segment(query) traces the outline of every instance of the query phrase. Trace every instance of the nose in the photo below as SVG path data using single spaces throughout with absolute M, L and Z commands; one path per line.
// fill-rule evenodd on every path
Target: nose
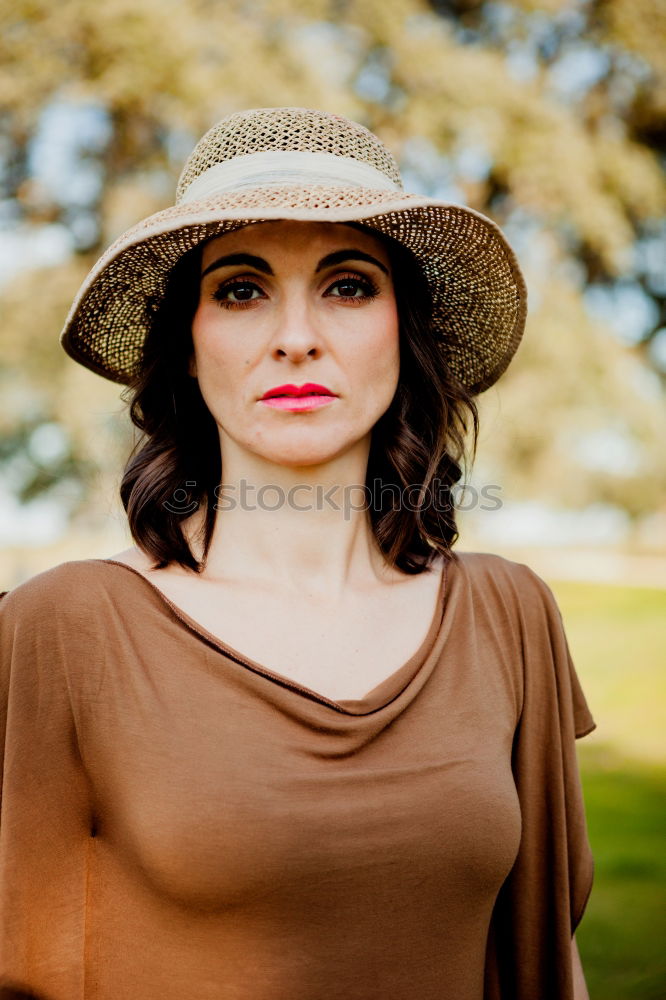
M 286 293 L 280 306 L 276 313 L 276 322 L 271 344 L 271 353 L 276 358 L 287 358 L 296 363 L 308 358 L 318 358 L 324 350 L 324 344 L 315 310 L 304 291 L 293 290 Z

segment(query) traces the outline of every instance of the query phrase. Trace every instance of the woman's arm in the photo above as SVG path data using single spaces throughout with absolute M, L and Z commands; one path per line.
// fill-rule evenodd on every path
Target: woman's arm
M 78 568 L 97 565 L 71 562 L 36 575 L 0 599 L 0 831 L 3 835 L 0 856 L 0 999 L 15 1000 L 70 1000 L 83 995 L 87 863 L 91 845 L 92 809 L 88 779 L 81 759 L 72 706 L 72 694 L 82 700 L 77 672 L 86 677 L 102 632 L 85 621 L 93 619 L 80 595 L 96 597 L 88 579 L 77 580 Z
M 572 952 L 573 978 L 574 992 L 574 1000 L 589 1000 L 589 996 L 575 937 L 575 934 L 572 938 L 571 948 Z

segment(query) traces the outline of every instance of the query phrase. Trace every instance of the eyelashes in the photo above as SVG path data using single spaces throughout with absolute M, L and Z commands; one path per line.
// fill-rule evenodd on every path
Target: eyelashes
M 251 307 L 253 303 L 267 297 L 264 291 L 257 282 L 246 278 L 233 278 L 221 283 L 210 296 L 222 307 L 235 310 Z M 336 277 L 323 295 L 355 305 L 375 299 L 380 290 L 373 280 L 368 277 L 357 274 L 349 274 Z
M 338 278 L 333 282 L 327 291 L 327 296 L 346 300 L 361 301 L 374 298 L 379 294 L 379 289 L 371 279 L 357 275 L 347 275 Z M 345 294 L 341 292 L 337 294 L 333 293 L 333 289 L 341 289 L 344 288 L 351 288 L 362 291 L 362 295 L 350 294 Z
M 212 294 L 212 298 L 217 301 L 219 305 L 225 308 L 246 308 L 259 298 L 263 297 L 262 294 L 255 296 L 254 292 L 263 292 L 258 285 L 246 279 L 242 280 L 236 279 L 222 283 Z M 234 299 L 228 298 L 230 294 L 242 297 Z

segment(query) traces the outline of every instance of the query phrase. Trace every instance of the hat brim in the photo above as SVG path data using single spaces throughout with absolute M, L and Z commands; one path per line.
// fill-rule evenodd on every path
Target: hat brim
M 448 368 L 474 395 L 490 387 L 508 367 L 524 332 L 528 291 L 515 254 L 498 226 L 485 215 L 467 207 L 416 195 L 362 189 L 318 187 L 293 188 L 251 189 L 171 207 L 146 218 L 119 237 L 92 268 L 75 297 L 60 338 L 64 351 L 77 362 L 108 379 L 128 385 L 140 370 L 143 343 L 171 270 L 183 254 L 206 240 L 254 223 L 278 220 L 357 222 L 395 239 L 412 252 L 429 282 L 433 303 L 433 326 Z

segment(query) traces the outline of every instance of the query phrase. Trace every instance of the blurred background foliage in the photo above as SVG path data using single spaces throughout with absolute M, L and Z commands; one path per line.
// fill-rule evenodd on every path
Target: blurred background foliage
M 380 135 L 398 157 L 407 188 L 480 209 L 501 225 L 518 254 L 528 282 L 529 318 L 524 342 L 503 380 L 480 398 L 482 433 L 472 483 L 501 485 L 503 507 L 472 523 L 479 511 L 461 514 L 463 532 L 489 530 L 494 551 L 507 539 L 529 544 L 524 528 L 534 522 L 548 538 L 576 544 L 608 540 L 628 553 L 649 552 L 657 559 L 663 588 L 666 545 L 666 183 L 666 2 L 660 0 L 109 0 L 101 5 L 87 0 L 6 0 L 0 7 L 0 538 L 4 587 L 64 558 L 111 553 L 125 528 L 116 488 L 133 439 L 118 388 L 70 361 L 57 338 L 79 284 L 103 248 L 137 220 L 172 203 L 179 170 L 197 138 L 225 113 L 253 106 L 297 105 L 323 108 L 358 120 Z M 554 584 L 584 689 L 599 728 L 579 747 L 597 872 L 594 891 L 578 936 L 592 1000 L 656 1000 L 666 994 L 663 905 L 663 722 L 666 590 L 594 584 L 589 560 L 581 574 L 587 581 Z M 569 512 L 567 522 L 543 520 L 547 508 Z M 570 547 L 566 556 L 569 573 L 578 553 Z M 630 575 L 626 558 L 615 575 Z
M 51 500 L 75 523 L 91 518 L 90 501 L 115 492 L 119 463 L 128 450 L 129 428 L 119 418 L 118 387 L 77 372 L 56 341 L 77 286 L 102 249 L 134 221 L 169 204 L 185 156 L 201 133 L 225 114 L 243 107 L 288 104 L 319 107 L 356 118 L 378 133 L 398 156 L 408 188 L 471 205 L 504 227 L 523 264 L 528 279 L 530 312 L 525 342 L 500 386 L 481 396 L 484 429 L 475 476 L 502 485 L 507 500 L 539 500 L 573 509 L 617 510 L 642 544 L 664 542 L 666 374 L 666 189 L 663 172 L 666 136 L 666 5 L 660 0 L 518 0 L 508 3 L 442 0 L 117 0 L 102 5 L 83 0 L 12 0 L 0 13 L 0 301 L 0 376 L 5 490 L 24 503 Z

